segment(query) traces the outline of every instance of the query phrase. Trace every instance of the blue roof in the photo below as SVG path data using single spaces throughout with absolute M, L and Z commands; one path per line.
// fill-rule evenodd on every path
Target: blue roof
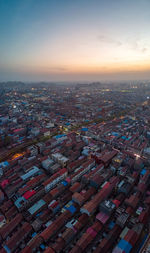
M 24 197 L 19 197 L 15 202 L 16 207 L 19 208 L 21 207 L 23 203 L 27 201 Z
M 54 137 L 57 139 L 67 136 L 65 135 L 67 134 L 61 134 L 63 135 L 58 135 Z
M 47 203 L 42 199 L 38 201 L 33 205 L 33 206 L 28 209 L 28 210 L 31 215 L 35 213 L 37 211 L 44 205 Z
M 0 163 L 0 167 L 6 167 L 10 164 L 6 161 Z
M 32 235 L 32 238 L 36 236 L 37 234 L 35 231 Z
M 84 131 L 88 131 L 88 128 L 83 128 L 80 130 Z
M 68 209 L 72 204 L 73 206 L 73 200 L 70 200 L 64 207 L 64 209 L 68 210 Z
M 132 248 L 131 244 L 126 241 L 127 240 L 121 239 L 118 244 L 118 247 L 123 250 L 126 252 L 124 253 L 129 253 L 130 252 Z
M 69 185 L 68 184 L 68 182 L 64 180 L 65 181 L 60 182 L 65 186 Z
M 45 245 L 43 244 L 41 244 L 40 247 L 43 251 L 45 249 Z
M 144 168 L 143 168 L 140 174 L 142 175 L 146 175 L 145 174 L 147 170 Z
M 130 139 L 125 136 L 120 137 L 124 140 L 128 140 Z
M 37 212 L 36 217 L 42 216 L 41 215 L 44 213 L 42 211 L 38 213 Z
M 109 224 L 109 228 L 112 229 L 113 229 L 113 228 L 115 224 L 112 220 Z
M 9 249 L 7 245 L 4 245 L 3 247 L 6 251 L 7 253 L 11 253 L 12 252 L 11 249 Z
M 112 135 L 115 136 L 119 136 L 119 133 L 115 132 L 112 132 Z
M 73 215 L 76 211 L 76 208 L 72 205 L 68 208 L 66 209 L 69 210 Z
M 64 124 L 68 126 L 71 124 L 68 122 L 66 123 Z
M 27 173 L 21 176 L 22 179 L 25 180 L 29 178 L 39 172 L 40 172 L 39 167 L 38 169 L 35 165 L 34 168 Z
M 89 152 L 89 150 L 88 149 L 84 149 L 82 152 L 83 155 L 88 156 Z

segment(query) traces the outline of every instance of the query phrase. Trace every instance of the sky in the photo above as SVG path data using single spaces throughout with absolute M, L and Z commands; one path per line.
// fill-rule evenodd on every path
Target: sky
M 150 0 L 0 0 L 0 81 L 89 81 L 112 80 L 150 79 Z

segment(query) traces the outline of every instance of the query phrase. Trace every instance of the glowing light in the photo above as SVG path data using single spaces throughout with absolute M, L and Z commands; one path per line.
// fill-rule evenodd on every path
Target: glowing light
M 21 153 L 16 153 L 16 154 L 12 156 L 11 160 L 13 161 L 14 160 L 22 157 L 25 153 L 25 152 Z
M 135 158 L 140 158 L 140 155 L 138 154 L 133 154 L 137 157 Z

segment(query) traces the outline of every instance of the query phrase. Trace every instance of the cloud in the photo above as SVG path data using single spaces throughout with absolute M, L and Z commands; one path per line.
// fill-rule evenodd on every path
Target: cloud
M 122 42 L 118 40 L 117 40 L 105 35 L 99 35 L 98 38 L 99 41 L 103 43 L 113 44 L 117 46 L 122 46 Z
M 140 39 L 135 39 L 134 41 L 130 42 L 129 43 L 130 48 L 133 50 L 143 54 L 147 53 L 149 51 L 150 45 L 149 44 L 145 42 Z
M 108 44 L 112 44 L 114 46 L 120 47 L 122 46 L 131 50 L 136 51 L 140 53 L 144 54 L 148 52 L 149 52 L 150 46 L 150 44 L 148 42 L 144 41 L 140 38 L 136 38 L 136 40 L 134 37 L 133 41 L 130 37 L 130 39 L 126 39 L 123 41 L 118 40 L 106 35 L 99 35 L 98 37 L 98 41 L 102 43 Z

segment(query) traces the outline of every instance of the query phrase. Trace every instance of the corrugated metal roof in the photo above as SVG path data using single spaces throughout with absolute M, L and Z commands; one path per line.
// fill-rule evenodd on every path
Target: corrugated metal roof
M 22 179 L 25 180 L 29 178 L 35 174 L 39 172 L 40 172 L 39 167 L 38 169 L 35 165 L 34 168 L 27 173 L 21 176 Z
M 42 199 L 40 200 L 33 205 L 33 206 L 28 209 L 28 211 L 29 211 L 31 215 L 35 213 L 37 211 L 44 205 L 47 203 Z

